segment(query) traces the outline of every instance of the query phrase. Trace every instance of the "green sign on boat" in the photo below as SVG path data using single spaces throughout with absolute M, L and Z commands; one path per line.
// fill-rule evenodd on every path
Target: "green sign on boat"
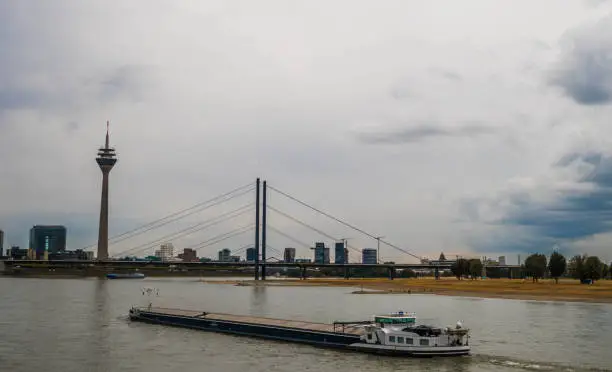
M 395 317 L 375 316 L 375 323 L 396 324 L 415 323 L 415 318 L 413 317 Z

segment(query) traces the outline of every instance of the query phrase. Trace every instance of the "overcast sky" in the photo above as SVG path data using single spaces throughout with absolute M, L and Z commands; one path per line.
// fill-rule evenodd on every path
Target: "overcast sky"
M 102 176 L 93 158 L 104 139 L 106 119 L 111 121 L 111 141 L 120 159 L 111 173 L 111 236 L 262 178 L 271 185 L 418 255 L 506 255 L 514 263 L 518 254 L 550 253 L 555 246 L 567 254 L 584 252 L 612 260 L 612 14 L 611 2 L 578 0 L 350 1 L 78 1 L 59 0 L 50 2 L 2 1 L 0 11 L 0 226 L 6 232 L 6 243 L 27 246 L 28 230 L 33 224 L 65 224 L 70 250 L 96 242 Z M 375 247 L 376 242 L 271 194 L 271 205 L 337 238 L 348 238 L 352 248 Z M 114 254 L 253 201 L 252 192 L 231 205 L 217 207 L 110 248 Z M 270 225 L 309 245 L 319 240 L 334 243 L 271 210 Z M 252 212 L 230 222 L 172 241 L 181 249 L 253 221 Z M 218 248 L 237 248 L 253 241 L 252 233 L 201 249 L 200 255 L 215 255 Z M 270 231 L 268 243 L 276 249 L 295 245 L 301 257 L 312 257 L 311 250 Z M 410 262 L 410 257 L 383 245 L 383 259 Z

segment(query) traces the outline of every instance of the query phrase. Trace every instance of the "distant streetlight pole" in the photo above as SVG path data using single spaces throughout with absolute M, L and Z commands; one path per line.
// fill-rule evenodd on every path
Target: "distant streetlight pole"
M 380 239 L 384 238 L 384 236 L 380 236 L 375 238 L 377 241 L 377 261 L 379 265 L 381 263 L 380 258 Z

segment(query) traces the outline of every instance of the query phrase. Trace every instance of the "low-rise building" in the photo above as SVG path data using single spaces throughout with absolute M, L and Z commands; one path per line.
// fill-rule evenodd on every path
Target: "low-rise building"
M 227 248 L 220 250 L 218 253 L 218 261 L 223 262 L 228 262 L 230 261 L 231 251 L 228 249 Z
M 193 249 L 189 248 L 184 248 L 183 253 L 179 254 L 178 257 L 179 258 L 183 260 L 183 262 L 198 262 L 197 251 Z

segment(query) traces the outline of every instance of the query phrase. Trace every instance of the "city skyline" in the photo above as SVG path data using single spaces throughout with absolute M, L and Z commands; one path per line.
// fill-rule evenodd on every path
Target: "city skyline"
M 289 7 L 243 5 L 248 15 L 228 4 L 218 8 L 206 3 L 183 8 L 172 4 L 162 9 L 146 9 L 148 17 L 137 16 L 111 4 L 76 5 L 62 1 L 34 13 L 28 4 L 4 4 L 0 19 L 11 32 L 0 40 L 0 47 L 13 52 L 6 58 L 0 102 L 0 156 L 9 160 L 0 171 L 0 227 L 5 233 L 4 246 L 27 246 L 27 230 L 35 224 L 61 224 L 69 229 L 69 250 L 87 247 L 97 241 L 100 200 L 100 172 L 90 157 L 101 144 L 101 126 L 108 117 L 114 124 L 113 142 L 121 151 L 121 168 L 113 171 L 109 229 L 112 236 L 264 176 L 271 184 L 416 254 L 434 257 L 440 253 L 515 257 L 535 252 L 549 253 L 556 245 L 563 253 L 590 253 L 610 262 L 612 237 L 607 203 L 612 159 L 608 118 L 612 110 L 612 74 L 604 61 L 612 40 L 611 2 L 568 1 L 561 7 L 557 2 L 515 3 L 503 10 L 478 0 L 479 6 L 467 9 L 454 1 L 435 6 L 428 3 L 396 4 L 372 9 L 361 2 L 329 5 L 330 20 L 302 4 Z M 377 243 L 273 198 L 270 203 L 359 248 L 375 248 Z M 269 224 L 309 244 L 322 238 L 272 214 Z M 233 223 L 174 243 L 182 248 L 252 220 L 246 215 Z M 175 27 L 160 29 L 155 43 L 140 43 L 149 19 L 164 19 Z M 411 259 L 382 245 L 383 260 L 400 261 Z M 270 232 L 269 244 L 280 249 L 295 244 Z M 110 246 L 111 255 L 145 240 Z M 207 217 L 195 216 L 171 228 L 180 229 Z M 456 17 L 429 17 L 441 7 Z M 253 239 L 248 234 L 235 240 L 238 247 Z M 204 22 L 206 13 L 218 22 Z M 207 256 L 219 249 L 210 246 Z M 114 29 L 105 27 L 112 18 Z M 551 8 L 557 16 L 549 20 Z

